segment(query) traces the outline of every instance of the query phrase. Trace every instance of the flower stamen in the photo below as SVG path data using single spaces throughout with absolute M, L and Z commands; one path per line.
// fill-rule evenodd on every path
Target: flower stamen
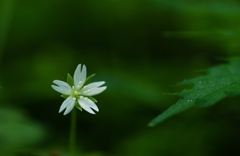
M 90 90 L 86 90 L 88 91 L 84 91 L 84 94 L 87 94 L 91 92 Z

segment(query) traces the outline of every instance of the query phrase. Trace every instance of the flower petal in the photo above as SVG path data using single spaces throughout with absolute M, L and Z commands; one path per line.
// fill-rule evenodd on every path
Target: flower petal
M 54 80 L 53 83 L 54 83 L 60 87 L 62 88 L 71 90 L 71 86 L 67 83 L 63 81 L 58 80 Z
M 84 101 L 93 109 L 98 112 L 99 110 L 97 106 L 93 101 L 86 97 L 82 100 L 86 100 Z
M 80 72 L 81 64 L 79 64 L 75 70 L 74 75 L 74 86 L 76 87 L 78 85 L 80 77 Z
M 52 85 L 51 86 L 52 88 L 58 92 L 66 95 L 70 95 L 71 91 L 71 89 L 63 88 L 58 86 Z
M 84 82 L 80 85 L 81 88 L 84 83 L 86 79 L 87 71 L 86 67 L 87 66 L 83 65 L 80 76 L 80 81 Z
M 72 98 L 71 103 L 70 101 L 64 113 L 64 115 L 67 115 L 74 107 L 76 99 L 74 98 Z
M 105 85 L 104 87 L 94 88 L 89 90 L 89 91 L 90 92 L 86 91 L 85 95 L 89 96 L 93 96 L 99 94 L 104 91 L 107 87 Z
M 59 114 L 61 112 L 72 102 L 73 98 L 70 96 L 66 99 L 65 99 L 61 106 L 59 110 Z
M 84 83 L 86 79 L 86 73 L 87 75 L 86 67 L 84 64 L 81 70 L 81 64 L 79 64 L 76 69 L 74 73 L 74 86 L 80 88 L 81 88 Z
M 99 81 L 101 82 L 94 82 L 87 85 L 85 86 L 87 87 L 83 87 L 87 89 L 85 90 L 89 89 L 96 88 L 106 83 L 103 81 Z
M 95 113 L 90 107 L 89 103 L 84 100 L 84 98 L 80 98 L 79 97 L 78 102 L 83 109 L 92 114 L 96 114 Z

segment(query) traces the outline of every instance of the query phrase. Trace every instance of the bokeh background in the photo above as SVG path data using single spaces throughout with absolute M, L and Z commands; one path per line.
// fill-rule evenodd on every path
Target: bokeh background
M 185 79 L 205 74 L 202 70 L 224 62 L 224 58 L 238 56 L 240 47 L 239 39 L 240 35 L 240 3 L 236 0 L 170 0 L 71 0 L 67 1 L 59 0 L 43 0 L 39 1 L 27 0 L 0 0 L 0 148 L 0 155 L 5 156 L 11 155 L 24 156 L 68 156 L 70 115 L 57 114 L 63 98 L 50 87 L 54 79 L 66 80 L 67 73 L 72 74 L 79 63 L 87 65 L 88 75 L 96 73 L 93 81 L 106 80 L 107 90 L 96 97 L 100 111 L 95 116 L 83 111 L 78 113 L 77 142 L 79 155 L 84 156 L 176 156 L 217 156 L 234 155 L 240 152 L 239 145 L 240 116 L 239 97 L 233 97 L 225 99 L 213 106 L 206 108 L 195 107 L 179 114 L 152 128 L 147 126 L 148 122 L 175 103 L 180 98 L 163 93 L 171 93 L 181 91 L 185 86 L 178 86 L 177 83 Z

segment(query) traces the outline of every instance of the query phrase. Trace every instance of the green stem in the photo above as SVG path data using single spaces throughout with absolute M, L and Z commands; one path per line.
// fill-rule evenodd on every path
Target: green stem
M 77 119 L 77 115 L 76 110 L 74 107 L 71 114 L 71 120 L 70 135 L 70 156 L 76 156 L 76 135 Z

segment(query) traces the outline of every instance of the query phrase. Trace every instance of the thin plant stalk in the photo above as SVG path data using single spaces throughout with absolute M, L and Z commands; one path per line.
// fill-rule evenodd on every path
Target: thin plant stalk
M 70 156 L 76 156 L 76 136 L 77 120 L 77 116 L 76 109 L 74 108 L 71 113 L 71 119 L 70 134 Z

